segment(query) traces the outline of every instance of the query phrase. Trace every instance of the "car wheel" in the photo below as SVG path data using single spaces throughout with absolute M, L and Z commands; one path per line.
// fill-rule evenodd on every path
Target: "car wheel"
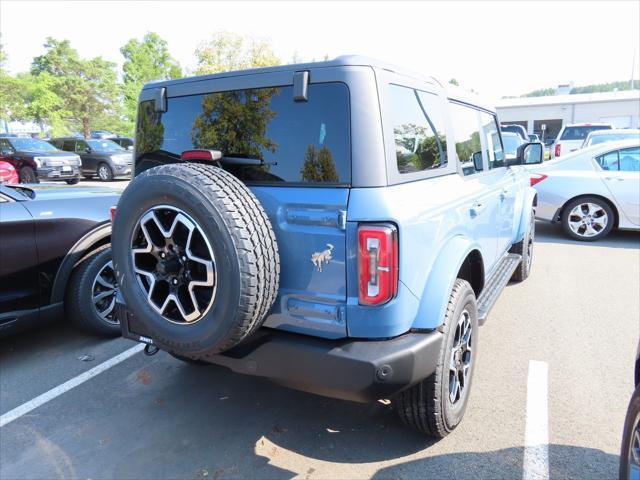
M 630 480 L 640 478 L 640 386 L 636 388 L 632 397 L 628 408 L 624 426 L 620 457 L 619 478 L 622 480 Z
M 19 173 L 19 177 L 20 183 L 28 183 L 32 184 L 39 183 L 39 181 L 35 174 L 34 170 L 30 166 L 25 166 L 20 169 Z
M 399 416 L 403 423 L 418 431 L 437 438 L 443 438 L 456 428 L 463 418 L 468 401 L 477 354 L 478 332 L 476 298 L 470 283 L 458 278 L 451 293 L 443 325 L 443 338 L 436 372 L 428 378 L 401 393 L 393 402 Z
M 533 252 L 535 237 L 535 211 L 532 210 L 528 229 L 522 241 L 515 244 L 511 247 L 510 252 L 520 255 L 522 258 L 520 263 L 512 275 L 511 280 L 513 282 L 521 282 L 528 278 L 531 268 L 533 256 Z
M 102 181 L 112 181 L 114 177 L 113 172 L 111 168 L 108 164 L 104 163 L 100 163 L 97 168 L 97 174 L 98 178 Z
M 94 251 L 84 258 L 74 270 L 67 288 L 67 296 L 65 300 L 65 309 L 72 322 L 80 328 L 86 331 L 103 336 L 120 336 L 120 325 L 115 313 L 115 306 L 117 283 L 111 257 L 111 248 L 104 246 Z
M 576 240 L 585 241 L 595 241 L 604 237 L 612 230 L 615 220 L 614 212 L 610 205 L 605 201 L 597 197 L 588 196 L 579 198 L 572 201 L 563 209 L 562 217 L 562 225 L 564 230 L 567 235 Z
M 215 364 L 201 360 L 199 360 L 191 358 L 170 352 L 169 352 L 171 356 L 181 361 L 191 365 L 200 366 L 212 366 Z
M 178 355 L 198 360 L 228 350 L 242 341 L 260 326 L 276 298 L 279 280 L 279 255 L 274 233 L 267 215 L 257 199 L 245 185 L 231 174 L 219 168 L 200 164 L 189 163 L 154 167 L 135 177 L 118 201 L 118 209 L 128 213 L 115 216 L 112 241 L 116 271 L 121 284 L 120 288 L 128 308 L 143 325 L 145 331 L 160 348 Z
M 68 185 L 75 185 L 79 183 L 79 178 L 75 178 L 73 179 L 65 180 Z

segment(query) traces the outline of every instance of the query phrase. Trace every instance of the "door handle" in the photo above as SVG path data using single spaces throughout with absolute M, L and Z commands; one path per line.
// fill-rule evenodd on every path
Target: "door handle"
M 486 206 L 482 203 L 478 201 L 475 201 L 472 205 L 470 209 L 470 216 L 473 218 L 481 214 L 483 210 L 484 210 Z
M 611 181 L 611 180 L 624 181 L 624 179 L 623 178 L 615 177 L 605 177 L 605 179 Z

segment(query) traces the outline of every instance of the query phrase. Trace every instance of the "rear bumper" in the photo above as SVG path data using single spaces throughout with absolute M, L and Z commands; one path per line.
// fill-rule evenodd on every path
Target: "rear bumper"
M 207 358 L 206 361 L 226 367 L 235 372 L 267 378 L 279 384 L 295 389 L 329 397 L 359 402 L 368 402 L 390 397 L 430 376 L 435 372 L 440 352 L 442 333 L 435 331 L 424 333 L 409 333 L 387 340 L 366 341 L 362 340 L 330 340 L 265 328 L 262 328 L 248 340 L 227 352 Z M 153 343 L 151 338 L 135 332 L 139 325 L 123 303 L 119 302 L 115 305 L 121 323 L 124 337 L 147 343 Z

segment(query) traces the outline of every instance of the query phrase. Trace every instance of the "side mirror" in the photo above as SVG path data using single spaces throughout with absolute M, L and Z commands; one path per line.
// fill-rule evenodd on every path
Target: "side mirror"
M 509 159 L 505 162 L 506 166 L 542 164 L 544 159 L 544 145 L 540 142 L 530 142 L 522 144 L 518 147 L 516 157 L 512 159 Z
M 133 151 L 134 149 L 133 145 L 131 145 L 127 147 L 128 152 L 129 151 Z
M 480 152 L 474 152 L 471 157 L 474 167 L 476 171 L 481 171 L 483 170 L 483 166 L 482 153 Z
M 87 147 L 84 149 L 84 153 L 91 153 L 92 151 L 91 147 Z

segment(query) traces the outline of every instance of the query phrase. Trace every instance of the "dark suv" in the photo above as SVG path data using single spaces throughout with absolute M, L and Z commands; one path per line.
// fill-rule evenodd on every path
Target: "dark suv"
M 0 142 L 0 161 L 5 161 L 12 165 L 18 173 L 21 183 L 37 183 L 41 180 L 63 180 L 70 184 L 78 183 L 80 176 L 81 161 L 79 156 L 61 151 L 43 140 L 30 138 L 8 137 L 1 137 Z
M 117 177 L 130 177 L 132 165 L 132 153 L 128 151 L 113 141 L 106 139 L 57 138 L 50 140 L 50 143 L 59 149 L 75 153 L 81 157 L 82 161 L 82 175 L 87 178 L 91 178 L 97 175 L 100 180 L 105 181 L 110 181 Z

